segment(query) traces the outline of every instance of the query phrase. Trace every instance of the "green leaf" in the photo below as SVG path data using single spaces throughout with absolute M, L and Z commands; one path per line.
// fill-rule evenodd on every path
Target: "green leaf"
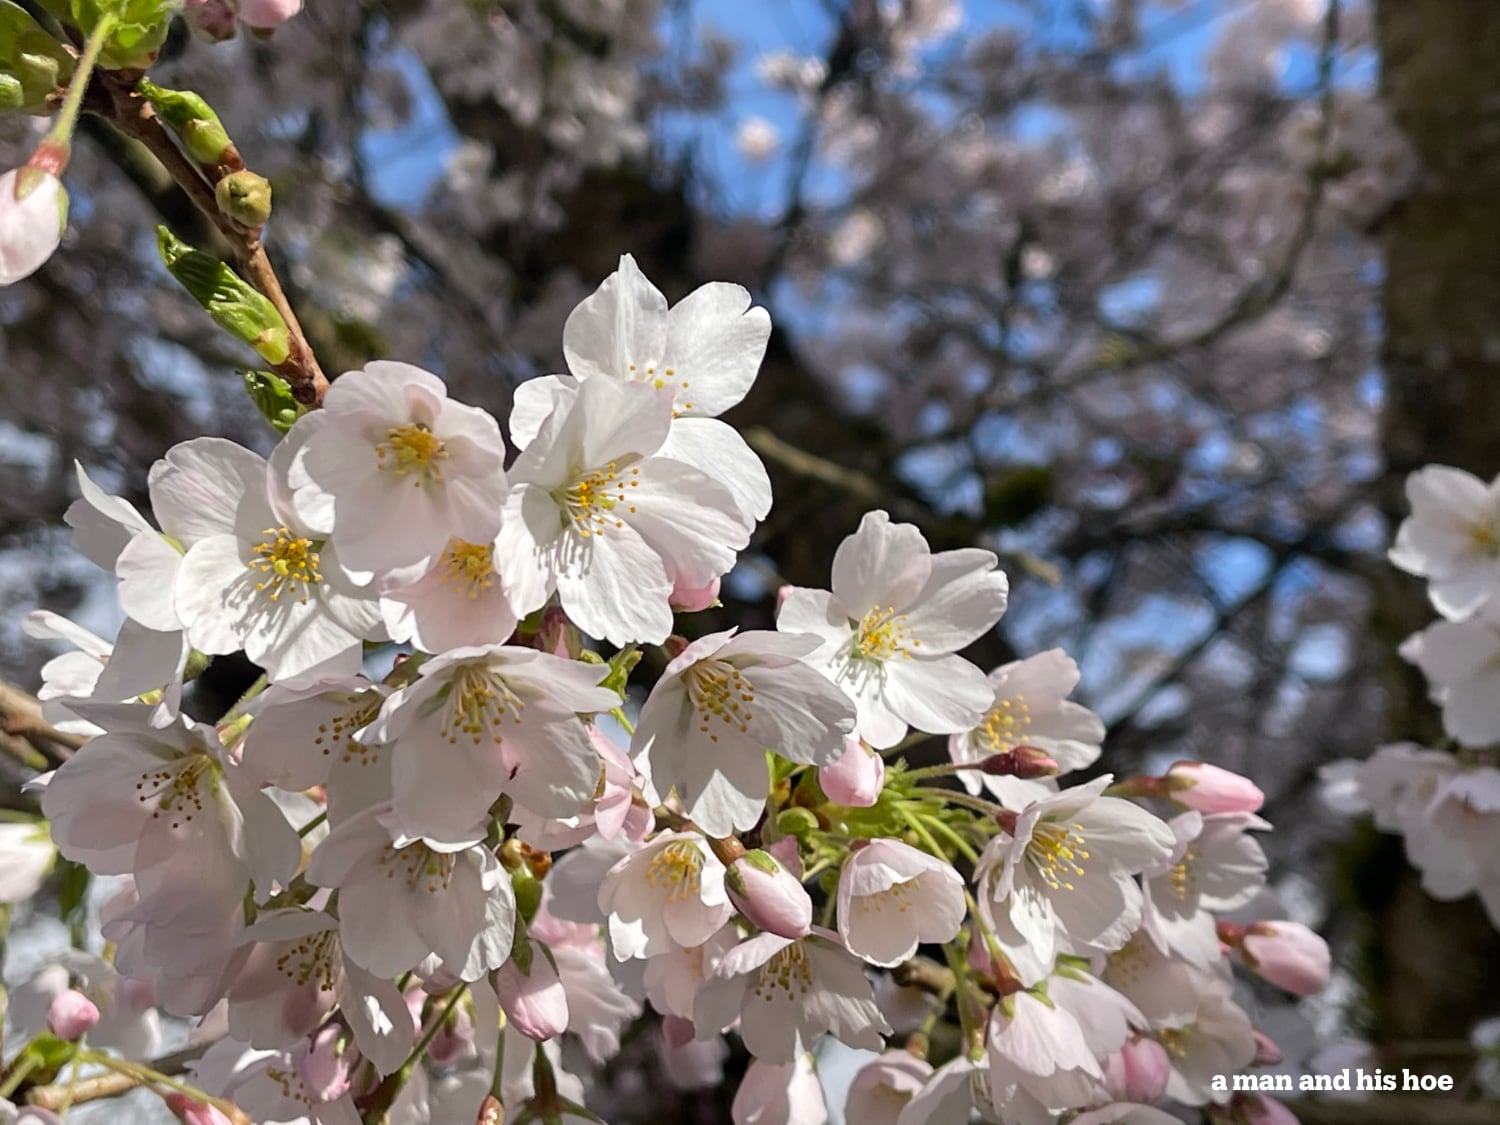
M 302 411 L 294 397 L 289 383 L 272 372 L 255 370 L 241 372 L 244 383 L 251 400 L 262 414 L 279 433 L 285 434 L 301 415 Z
M 0 0 L 0 108 L 21 109 L 35 113 L 45 112 L 47 98 L 66 85 L 75 70 L 74 57 L 26 11 L 10 0 Z
M 279 364 L 287 358 L 290 346 L 289 333 L 284 321 L 270 301 L 231 270 L 229 266 L 181 241 L 166 227 L 157 227 L 159 254 L 170 272 L 223 329 L 253 347 L 268 363 Z

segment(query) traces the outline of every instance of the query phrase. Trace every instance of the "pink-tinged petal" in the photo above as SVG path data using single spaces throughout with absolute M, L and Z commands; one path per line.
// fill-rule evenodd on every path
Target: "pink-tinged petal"
M 993 553 L 978 548 L 942 552 L 932 557 L 928 582 L 908 612 L 906 625 L 911 635 L 921 640 L 923 650 L 929 652 L 953 652 L 968 645 L 989 631 L 1004 613 L 1008 598 L 1008 578 L 997 567 L 997 560 Z
M 767 310 L 751 306 L 751 295 L 739 285 L 717 282 L 699 287 L 667 312 L 667 341 L 657 376 L 676 389 L 676 408 L 685 414 L 716 417 L 742 400 L 754 381 L 764 354 L 772 327 Z
M 917 528 L 910 524 L 893 524 L 885 511 L 872 511 L 863 517 L 857 531 L 842 541 L 835 554 L 832 572 L 832 593 L 856 617 L 862 617 L 868 610 L 879 608 L 903 611 L 927 584 L 932 565 L 929 547 Z
M 772 504 L 771 482 L 763 463 L 736 430 L 715 418 L 677 418 L 656 455 L 689 465 L 727 489 L 733 498 L 742 518 L 751 524 L 764 519 Z
M 630 254 L 622 256 L 617 270 L 604 280 L 597 290 L 576 307 L 566 320 L 563 332 L 564 352 L 570 372 L 584 381 L 601 375 L 618 381 L 649 378 L 648 368 L 657 367 L 667 346 L 668 314 L 666 298 L 642 273 Z
M 970 728 L 982 717 L 993 701 L 993 690 L 983 674 L 968 661 L 956 656 L 944 656 L 934 659 L 890 660 L 884 665 L 883 697 L 891 711 L 919 730 L 937 734 L 952 733 Z
M 738 551 L 748 543 L 749 532 L 730 493 L 720 485 L 689 466 L 661 458 L 653 458 L 643 463 L 639 475 L 631 478 L 633 486 L 625 493 L 625 502 L 613 513 L 632 527 L 660 557 L 674 583 L 703 586 L 732 569 Z
M 116 571 L 121 581 L 118 592 L 121 607 L 127 616 L 146 628 L 166 632 L 179 630 L 181 626 L 173 601 L 173 591 L 177 570 L 184 556 L 156 532 L 149 530 L 134 537 L 120 552 L 116 564 Z
M 88 476 L 81 463 L 74 461 L 80 496 L 65 512 L 64 520 L 73 529 L 75 549 L 104 570 L 113 570 L 119 554 L 134 536 L 143 532 L 155 532 L 151 526 L 127 500 L 104 493 Z
M 267 462 L 256 453 L 226 439 L 204 437 L 176 445 L 151 470 L 149 481 L 152 509 L 164 532 L 187 548 L 208 537 L 233 534 L 240 499 L 247 494 L 262 494 L 266 488 Z
M 556 585 L 562 606 L 583 632 L 621 646 L 630 642 L 661 643 L 671 632 L 673 620 L 669 602 L 672 584 L 659 555 L 628 526 L 586 541 L 579 558 L 557 576 Z
M 519 450 L 525 450 L 537 436 L 549 415 L 559 408 L 566 410 L 570 405 L 578 387 L 578 380 L 570 375 L 548 375 L 529 379 L 518 385 L 513 393 L 512 411 L 508 420 L 508 430 L 512 444 Z

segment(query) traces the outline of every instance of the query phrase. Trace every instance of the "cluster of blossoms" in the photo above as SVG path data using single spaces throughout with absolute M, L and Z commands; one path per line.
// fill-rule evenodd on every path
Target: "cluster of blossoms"
M 1377 827 L 1404 837 L 1407 858 L 1421 874 L 1423 889 L 1442 901 L 1477 894 L 1492 923 L 1500 927 L 1500 779 L 1494 749 L 1500 745 L 1500 498 L 1500 477 L 1488 484 L 1463 470 L 1431 464 L 1410 475 L 1405 486 L 1412 513 L 1400 526 L 1388 558 L 1398 568 L 1427 580 L 1428 597 L 1441 619 L 1405 640 L 1399 653 L 1428 679 L 1430 700 L 1439 706 L 1448 744 L 1436 749 L 1405 742 L 1382 746 L 1365 762 L 1336 762 L 1324 770 L 1327 799 L 1343 810 L 1372 813 Z
M 178 444 L 149 473 L 151 520 L 78 473 L 81 497 L 66 514 L 81 552 L 116 575 L 125 622 L 113 645 L 51 616 L 32 624 L 79 646 L 45 668 L 48 718 L 92 737 L 38 786 L 56 849 L 96 875 L 124 877 L 102 915 L 112 959 L 65 962 L 40 983 L 32 1028 L 133 1054 L 145 1049 L 156 1010 L 199 1021 L 198 1101 L 180 1093 L 169 1103 L 184 1121 L 220 1121 L 234 1107 L 261 1123 L 600 1121 L 597 1075 L 647 1006 L 656 1013 L 664 1074 L 686 1088 L 719 1083 L 731 1033 L 752 1057 L 733 1108 L 737 1125 L 823 1122 L 828 1110 L 816 1063 L 824 1035 L 873 1054 L 850 1087 L 844 1119 L 866 1123 L 1175 1121 L 1153 1104 L 1166 1099 L 1222 1115 L 1276 1112 L 1226 1090 L 1222 1076 L 1278 1057 L 1236 998 L 1234 961 L 1298 996 L 1322 987 L 1328 950 L 1301 926 L 1238 915 L 1265 885 L 1258 789 L 1212 766 L 1180 762 L 1163 776 L 1057 783 L 1100 757 L 1103 723 L 1069 698 L 1080 672 L 1059 650 L 983 672 L 957 653 L 995 628 L 1009 591 L 994 554 L 977 548 L 933 553 L 917 528 L 871 511 L 834 555 L 830 589 L 783 588 L 774 629 L 685 636 L 771 505 L 770 483 L 755 453 L 718 415 L 742 399 L 756 375 L 771 323 L 740 286 L 710 283 L 672 307 L 629 258 L 567 319 L 563 343 L 568 372 L 521 385 L 508 424 L 514 459 L 489 413 L 449 398 L 439 377 L 401 362 L 346 373 L 265 457 L 220 438 Z M 183 683 L 215 656 L 241 651 L 266 673 L 217 723 L 195 722 L 180 710 Z M 948 760 L 914 768 L 888 754 L 941 745 Z M 631 687 L 637 662 L 658 672 L 648 692 Z

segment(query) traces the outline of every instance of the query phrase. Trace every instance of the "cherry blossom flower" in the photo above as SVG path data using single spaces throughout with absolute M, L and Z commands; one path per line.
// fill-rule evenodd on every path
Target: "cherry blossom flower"
M 716 417 L 742 400 L 755 378 L 770 335 L 770 319 L 764 308 L 752 307 L 750 294 L 739 285 L 709 282 L 669 309 L 665 298 L 643 275 L 628 253 L 599 289 L 572 311 L 563 329 L 564 351 L 571 375 L 529 380 L 516 389 L 510 436 L 523 450 L 530 444 L 545 418 L 578 383 L 600 378 L 646 384 L 665 391 L 672 401 L 674 421 L 659 454 L 693 467 L 728 488 L 747 523 L 762 520 L 771 506 L 770 483 L 763 466 L 737 431 Z
M 1251 813 L 1230 813 L 1208 816 L 1189 811 L 1167 822 L 1178 840 L 1169 859 L 1146 872 L 1142 927 L 1165 954 L 1179 956 L 1205 969 L 1214 965 L 1222 955 L 1211 912 L 1231 911 L 1249 903 L 1264 885 L 1267 860 L 1258 842 L 1247 831 L 1270 829 L 1270 824 Z
M 979 763 L 991 755 L 1011 752 L 1021 746 L 1032 746 L 1048 755 L 1064 773 L 1083 768 L 1098 760 L 1106 729 L 1095 713 L 1065 698 L 1075 689 L 1081 676 L 1076 663 L 1058 648 L 996 668 L 987 678 L 994 691 L 994 703 L 975 727 L 949 737 L 949 755 L 955 763 Z M 983 785 L 1009 806 L 1018 808 L 1056 789 L 1044 783 L 967 771 L 958 774 L 969 793 L 978 793 Z
M 410 642 L 423 651 L 438 653 L 451 648 L 503 643 L 511 637 L 518 620 L 501 575 L 495 570 L 494 542 L 474 543 L 451 539 L 425 572 L 412 583 L 383 589 L 379 605 L 392 641 Z
M 840 874 L 837 894 L 838 930 L 850 950 L 875 965 L 892 966 L 910 957 L 922 942 L 945 943 L 956 937 L 966 914 L 963 879 L 950 865 L 895 839 L 875 839 L 851 852 Z
M 622 1031 L 627 1024 L 641 1014 L 641 1003 L 627 994 L 611 973 L 607 954 L 598 926 L 564 921 L 551 916 L 545 898 L 527 932 L 549 948 L 567 1002 L 571 1026 L 591 1060 L 601 1066 L 618 1053 Z
M 363 641 L 384 637 L 377 603 L 354 586 L 342 569 L 335 552 L 294 511 L 282 477 L 298 446 L 289 440 L 279 445 L 259 483 L 248 486 L 235 504 L 233 532 L 205 536 L 188 549 L 176 574 L 173 595 L 174 608 L 193 647 L 209 654 L 231 653 L 241 649 L 274 680 L 286 682 L 352 674 L 360 669 Z M 219 466 L 223 475 L 234 471 L 228 464 Z
M 647 996 L 654 1008 L 663 1015 L 692 1020 L 696 995 L 704 982 L 710 977 L 725 954 L 739 943 L 740 935 L 733 925 L 726 925 L 701 944 L 689 947 L 677 946 L 652 957 L 646 962 L 644 980 Z
M 29 167 L 0 174 L 0 286 L 10 285 L 29 276 L 42 266 L 58 248 L 66 224 L 67 196 L 57 176 Z
M 617 643 L 664 641 L 672 626 L 671 593 L 676 585 L 703 587 L 727 572 L 748 540 L 750 524 L 741 515 L 730 492 L 696 468 L 659 454 L 672 424 L 671 392 L 637 383 L 595 378 L 585 382 L 551 413 L 512 467 L 513 488 L 496 554 L 499 572 L 513 577 L 515 610 L 524 613 L 540 607 L 553 590 L 571 619 L 587 633 Z
M 787 1063 L 809 1048 L 827 1031 L 849 1046 L 879 1051 L 889 1027 L 881 1016 L 860 961 L 849 953 L 833 933 L 816 927 L 809 935 L 795 941 L 765 933 L 749 939 L 727 952 L 697 994 L 693 1018 L 698 1038 L 716 1035 L 739 1018 L 739 1033 L 751 1055 L 766 1063 Z
M 825 765 L 840 758 L 856 717 L 845 695 L 801 661 L 817 644 L 816 638 L 757 631 L 738 634 L 731 630 L 698 638 L 670 662 L 643 707 L 632 742 L 632 752 L 659 791 L 676 790 L 689 817 L 710 835 L 721 836 L 753 827 L 763 812 L 769 779 L 765 754 L 768 749 L 800 764 Z
M 345 565 L 362 576 L 387 573 L 424 564 L 440 555 L 452 539 L 474 544 L 492 543 L 500 529 L 500 515 L 507 493 L 503 444 L 497 423 L 486 411 L 450 400 L 441 378 L 409 364 L 378 360 L 332 384 L 320 411 L 301 418 L 288 435 L 288 443 L 300 438 L 306 444 L 289 473 L 297 514 L 306 524 L 326 534 Z
M 1015 818 L 1014 827 L 993 838 L 984 850 L 975 873 L 980 908 L 993 925 L 1002 918 L 1021 941 L 1001 939 L 1007 953 L 1014 953 L 1024 982 L 1031 983 L 1049 966 L 1055 951 L 1084 956 L 1119 948 L 1127 941 L 1140 921 L 1141 890 L 1132 876 L 1169 859 L 1176 840 L 1165 823 L 1126 800 L 1099 796 L 1112 779 L 1108 775 L 1031 804 Z
M 592 797 L 600 777 L 599 758 L 578 713 L 611 710 L 620 696 L 598 685 L 608 671 L 608 666 L 571 661 L 526 648 L 495 645 L 453 649 L 422 664 L 418 680 L 389 697 L 367 736 L 379 743 L 393 743 L 392 779 L 395 811 L 405 834 L 441 843 L 465 844 L 483 836 L 491 805 L 503 792 L 538 816 L 570 816 Z
M 290 1047 L 310 1034 L 337 1004 L 352 1031 L 360 1051 L 382 1075 L 396 1071 L 415 1043 L 413 1018 L 395 984 L 363 970 L 344 953 L 340 940 L 338 920 L 323 912 L 292 909 L 265 912 L 244 931 L 241 941 L 250 949 L 249 957 L 228 990 L 230 1035 L 258 1048 L 275 1049 Z
M 611 946 L 617 960 L 651 957 L 679 948 L 700 946 L 722 927 L 734 913 L 725 884 L 726 869 L 701 835 L 691 832 L 662 832 L 640 850 L 620 860 L 607 872 L 599 889 L 598 908 L 607 915 Z
M 399 834 L 389 802 L 361 811 L 333 829 L 314 851 L 305 873 L 312 884 L 338 889 L 340 939 L 346 958 L 379 977 L 393 977 L 422 963 L 430 954 L 436 954 L 446 971 L 469 982 L 500 966 L 510 954 L 516 909 L 511 883 L 492 851 L 482 846 L 439 850 Z
M 883 787 L 885 772 L 884 757 L 873 751 L 857 738 L 846 738 L 844 752 L 835 762 L 819 767 L 818 774 L 819 785 L 831 801 L 849 807 L 869 808 L 876 804 Z
M 1500 742 L 1500 605 L 1491 614 L 1490 610 L 1464 621 L 1439 621 L 1408 639 L 1401 647 L 1401 655 L 1418 666 L 1430 682 L 1433 698 L 1441 703 L 1444 732 L 1464 746 L 1483 747 Z
M 976 548 L 932 554 L 917 527 L 891 523 L 885 511 L 866 513 L 857 532 L 840 544 L 833 565 L 832 592 L 794 588 L 778 610 L 777 627 L 784 632 L 817 634 L 821 645 L 804 659 L 842 687 L 857 704 L 858 736 L 880 750 L 895 745 L 907 732 L 908 724 L 930 733 L 952 733 L 976 726 L 994 699 L 994 691 L 976 667 L 954 653 L 988 632 L 1004 611 L 1008 586 L 993 554 Z
M 1469 617 L 1490 601 L 1500 584 L 1500 478 L 1487 484 L 1466 471 L 1439 465 L 1428 465 L 1407 477 L 1405 489 L 1412 513 L 1401 523 L 1388 558 L 1401 569 L 1429 580 L 1428 591 L 1433 605 L 1444 617 L 1457 621 Z
M 15 904 L 31 897 L 38 891 L 53 866 L 57 854 L 44 821 L 0 821 L 0 904 Z

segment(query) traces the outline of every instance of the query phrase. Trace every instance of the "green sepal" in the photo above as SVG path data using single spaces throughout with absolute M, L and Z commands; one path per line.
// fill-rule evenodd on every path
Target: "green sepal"
M 172 18 L 182 8 L 182 0 L 70 0 L 69 10 L 59 18 L 78 27 L 86 36 L 92 33 L 103 17 L 112 15 L 116 21 L 101 51 L 99 65 L 108 70 L 140 70 L 150 66 L 166 39 Z M 45 5 L 50 12 L 61 5 L 54 3 Z
M 0 108 L 19 109 L 34 113 L 46 112 L 46 98 L 67 85 L 75 70 L 75 58 L 25 10 L 10 0 L 0 0 L 0 62 Z
M 279 364 L 288 357 L 291 338 L 285 323 L 271 302 L 216 258 L 195 249 L 179 239 L 164 225 L 157 228 L 159 254 L 170 272 L 223 329 L 252 347 L 269 363 Z
M 285 434 L 302 414 L 302 408 L 294 397 L 289 383 L 272 372 L 255 370 L 247 370 L 241 373 L 245 387 L 254 405 L 279 433 Z
M 234 146 L 219 117 L 203 98 L 194 92 L 165 89 L 142 77 L 136 88 L 177 137 L 188 154 L 202 165 L 219 165 Z
M 631 673 L 640 660 L 642 655 L 638 648 L 632 643 L 609 659 L 608 663 L 610 670 L 600 685 L 616 692 L 625 699 L 628 680 Z

